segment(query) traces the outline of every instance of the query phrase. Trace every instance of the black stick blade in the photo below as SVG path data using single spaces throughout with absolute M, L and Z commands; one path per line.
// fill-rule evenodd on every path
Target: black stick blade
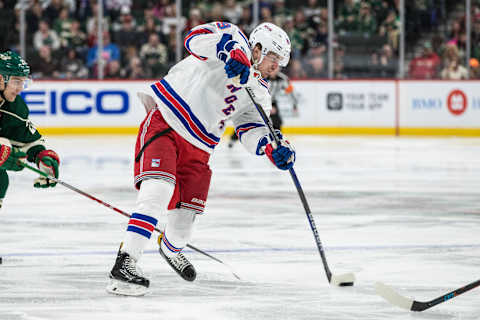
M 337 286 L 354 286 L 355 276 L 353 273 L 345 273 L 347 274 L 336 275 L 332 275 L 331 279 L 330 280 L 330 284 Z

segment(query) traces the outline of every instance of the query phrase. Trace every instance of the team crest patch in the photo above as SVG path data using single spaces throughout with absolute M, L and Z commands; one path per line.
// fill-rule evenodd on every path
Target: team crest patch
M 152 167 L 159 167 L 160 165 L 160 159 L 152 159 L 151 166 Z

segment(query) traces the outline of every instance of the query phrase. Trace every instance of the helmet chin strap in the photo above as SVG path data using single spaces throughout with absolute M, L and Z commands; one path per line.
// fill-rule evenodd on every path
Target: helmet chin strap
M 252 66 L 257 72 L 261 74 L 261 73 L 258 67 L 261 62 L 263 61 L 264 55 L 262 54 L 260 54 L 260 58 L 257 60 L 255 60 L 252 56 Z
M 3 79 L 3 85 L 4 85 L 3 89 L 0 90 L 0 100 L 4 100 L 5 101 L 7 100 L 5 96 L 4 97 L 4 92 L 6 88 L 9 78 L 9 76 L 7 75 L 2 75 Z
M 2 90 L 0 90 L 0 103 L 3 99 L 3 101 L 7 101 L 6 97 L 4 95 L 4 89 Z
M 2 75 L 3 77 L 3 82 L 4 86 L 3 89 L 0 90 L 0 101 L 9 101 L 4 94 L 4 93 L 11 78 L 11 75 Z
M 252 63 L 253 61 L 252 65 L 254 69 L 258 70 L 258 66 L 261 62 L 262 58 L 261 56 L 259 60 L 256 60 L 256 59 L 252 57 Z

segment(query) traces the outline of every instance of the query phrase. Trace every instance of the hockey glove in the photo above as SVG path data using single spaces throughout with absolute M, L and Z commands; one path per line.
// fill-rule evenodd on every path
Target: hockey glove
M 39 169 L 47 174 L 56 178 L 58 178 L 59 174 L 59 165 L 60 161 L 58 155 L 52 150 L 43 150 L 37 155 L 36 159 L 36 163 Z M 52 187 L 56 186 L 56 182 L 53 181 L 41 175 L 40 177 L 34 180 L 34 188 L 45 188 Z
M 235 49 L 230 52 L 230 57 L 227 61 L 224 67 L 228 78 L 233 78 L 240 75 L 240 84 L 246 84 L 249 77 L 251 64 L 246 55 L 241 49 Z
M 257 149 L 257 155 L 265 154 L 276 167 L 282 170 L 287 170 L 293 167 L 294 163 L 296 159 L 296 153 L 294 149 L 287 140 L 284 140 L 279 130 L 276 130 L 275 134 L 279 137 L 280 141 L 280 145 L 275 147 L 275 143 L 271 135 L 267 135 L 261 138 L 258 144 Z
M 225 69 L 228 78 L 232 78 L 240 76 L 240 83 L 243 84 L 247 83 L 250 71 L 251 64 L 247 56 L 236 41 L 232 39 L 232 35 L 228 34 L 224 34 L 221 39 L 217 44 L 217 57 L 225 63 L 224 69 Z
M 0 169 L 14 171 L 21 171 L 24 167 L 20 165 L 20 161 L 24 161 L 26 157 L 26 153 L 19 151 L 19 149 L 11 146 L 8 140 L 2 137 L 0 147 Z

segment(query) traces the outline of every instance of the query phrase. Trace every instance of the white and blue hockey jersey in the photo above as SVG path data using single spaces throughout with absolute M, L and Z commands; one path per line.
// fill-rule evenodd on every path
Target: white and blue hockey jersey
M 233 84 L 231 79 L 228 79 L 224 69 L 225 63 L 217 57 L 220 51 L 217 45 L 225 34 L 231 35 L 232 40 L 237 42 L 236 46 L 243 50 L 250 60 L 251 56 L 248 39 L 237 26 L 229 23 L 214 22 L 194 27 L 184 40 L 184 44 L 190 55 L 171 68 L 167 75 L 161 80 L 152 84 L 149 94 L 154 98 L 158 108 L 166 121 L 177 133 L 192 144 L 208 153 L 212 153 L 224 131 L 226 119 L 232 121 L 240 140 L 249 152 L 256 154 L 258 141 L 269 132 L 262 119 L 245 90 Z M 267 81 L 255 76 L 259 74 L 252 67 L 247 85 L 252 88 L 257 103 L 261 105 L 268 115 L 271 109 L 271 99 Z

